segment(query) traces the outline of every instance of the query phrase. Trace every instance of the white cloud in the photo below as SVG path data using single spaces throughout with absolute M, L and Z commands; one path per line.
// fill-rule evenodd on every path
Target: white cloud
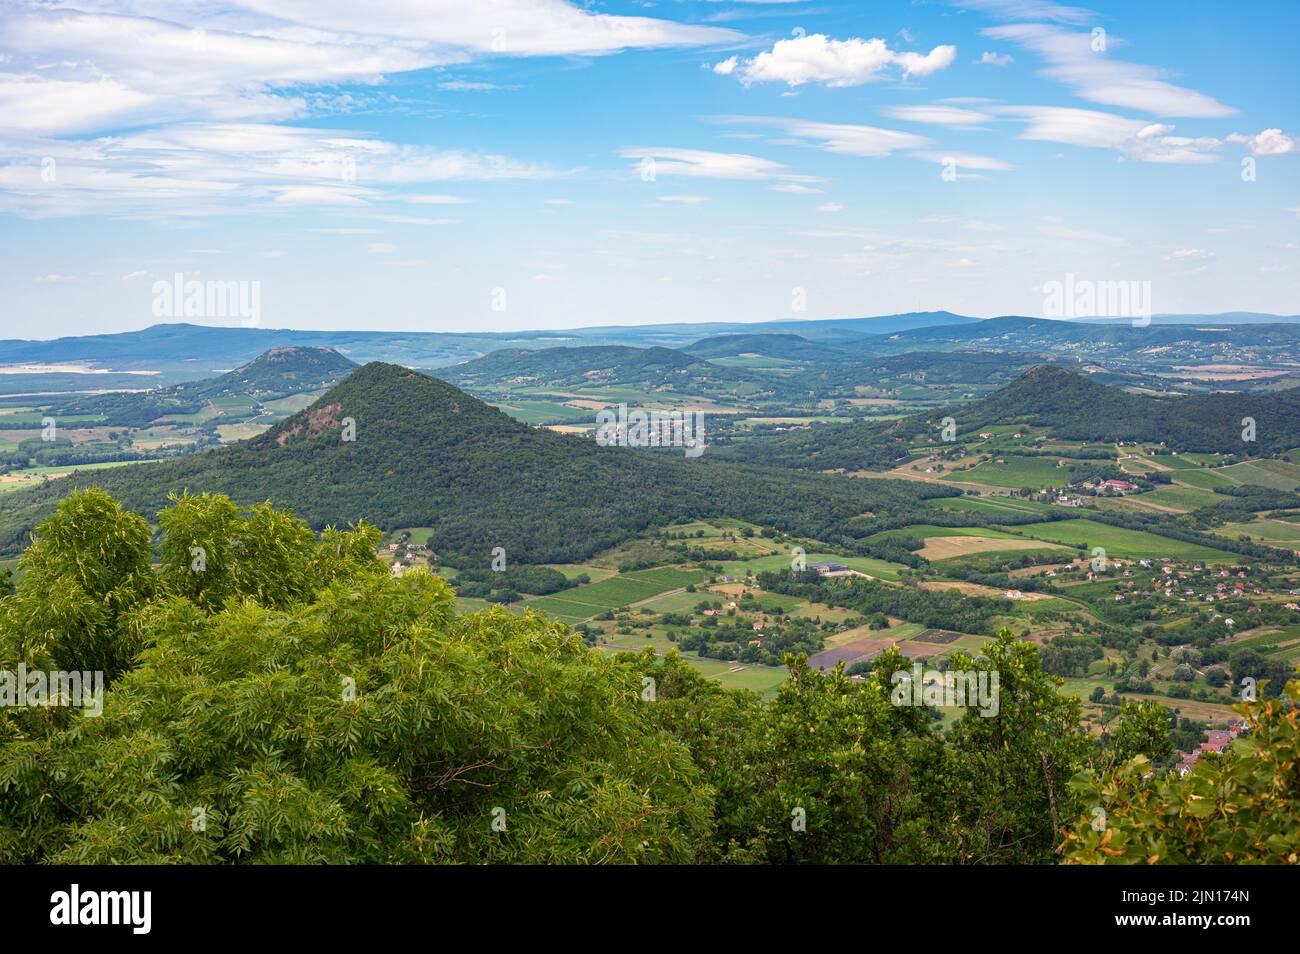
M 397 249 L 396 245 L 389 243 L 374 242 L 368 244 L 367 249 L 372 254 L 386 255 L 394 253 Z
M 1096 15 L 1088 9 L 1059 4 L 1045 0 L 954 0 L 955 5 L 987 14 L 1001 19 L 1020 20 L 1048 20 L 1077 24 L 1095 21 Z
M 858 85 L 878 79 L 888 67 L 897 66 L 905 76 L 926 76 L 948 67 L 955 60 L 956 46 L 938 45 L 928 53 L 898 52 L 890 50 L 885 40 L 879 38 L 835 40 L 823 34 L 811 34 L 775 42 L 771 49 L 741 63 L 734 56 L 715 65 L 714 70 L 725 75 L 737 73 L 745 85 L 761 82 L 783 82 L 792 87 L 815 81 L 832 88 Z
M 340 206 L 360 209 L 403 198 L 406 187 L 433 182 L 472 180 L 544 179 L 554 172 L 502 156 L 402 145 L 335 130 L 256 123 L 186 123 L 143 132 L 86 140 L 35 139 L 23 144 L 10 143 L 8 161 L 0 164 L 0 208 L 35 217 L 91 213 L 126 214 L 221 215 L 266 203 L 281 206 Z M 45 158 L 53 161 L 55 189 L 43 177 Z
M 1001 171 L 1011 168 L 1008 164 L 996 158 L 967 153 L 955 152 L 923 151 L 910 154 L 914 157 L 943 165 L 954 165 L 958 171 L 959 178 L 961 169 L 973 169 L 985 171 Z
M 816 211 L 826 213 L 837 213 L 842 211 L 843 207 L 841 204 L 833 202 L 828 202 L 817 206 Z
M 1285 134 L 1279 128 L 1269 128 L 1254 136 L 1244 135 L 1234 133 L 1227 136 L 1226 141 L 1245 145 L 1253 154 L 1258 156 L 1283 154 L 1296 151 L 1298 147 L 1296 139 Z
M 1028 124 L 1020 138 L 1115 150 L 1129 158 L 1147 162 L 1185 164 L 1208 163 L 1216 161 L 1216 151 L 1221 145 L 1220 141 L 1210 137 L 1191 138 L 1168 135 L 1175 127 L 1164 124 L 1154 124 L 1097 111 L 1062 107 L 1028 106 L 999 107 L 999 113 L 1025 120 Z
M 994 52 L 986 51 L 981 54 L 980 64 L 1002 66 L 1008 65 L 1013 61 L 1013 57 L 1009 54 L 1005 54 Z
M 883 111 L 892 118 L 906 121 L 942 125 L 955 128 L 972 128 L 991 119 L 989 114 L 975 110 L 945 105 L 890 106 Z
M 715 121 L 727 124 L 773 126 L 797 140 L 814 140 L 823 151 L 862 157 L 884 157 L 901 150 L 921 148 L 931 143 L 926 137 L 906 132 L 862 125 L 828 123 L 806 120 L 768 117 L 720 116 Z
M 691 177 L 746 180 L 759 180 L 777 177 L 787 172 L 787 167 L 782 164 L 750 155 L 668 147 L 632 147 L 622 151 L 621 155 L 625 158 L 642 160 L 637 169 L 644 175 L 653 169 L 653 175 L 678 175 Z
M 707 197 L 699 195 L 685 194 L 674 194 L 672 195 L 664 195 L 658 197 L 658 201 L 663 202 L 690 205 L 698 204 L 707 201 Z
M 242 6 L 275 18 L 326 31 L 365 36 L 379 36 L 510 56 L 533 55 L 607 54 L 629 49 L 695 46 L 734 42 L 742 37 L 733 30 L 684 24 L 668 20 L 594 13 L 566 0 L 481 0 L 470 4 L 460 0 L 368 0 L 363 5 L 350 0 L 240 0 Z
M 1068 85 L 1079 97 L 1095 102 L 1138 110 L 1162 116 L 1217 117 L 1232 115 L 1235 110 L 1202 93 L 1166 82 L 1163 71 L 1153 67 L 1113 59 L 1108 51 L 1094 51 L 1092 33 L 1073 32 L 1049 25 L 1021 23 L 989 28 L 982 32 L 988 36 L 1013 42 L 1040 55 L 1049 64 L 1043 73 Z M 1112 37 L 1107 44 L 1114 45 L 1117 41 Z
M 823 190 L 818 189 L 796 183 L 780 183 L 768 187 L 773 191 L 783 192 L 795 194 L 821 194 Z

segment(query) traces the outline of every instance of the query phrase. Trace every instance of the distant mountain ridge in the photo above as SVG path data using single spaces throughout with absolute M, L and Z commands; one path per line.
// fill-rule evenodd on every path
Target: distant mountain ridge
M 823 344 L 846 345 L 882 353 L 943 342 L 968 347 L 971 342 L 1017 333 L 1023 339 L 1012 342 L 1018 350 L 1035 350 L 1054 343 L 1074 344 L 1104 339 L 1107 330 L 1132 324 L 1126 321 L 1057 321 L 1011 316 L 982 319 L 939 310 L 872 317 L 825 319 L 787 319 L 757 322 L 710 322 L 625 326 L 611 325 L 557 330 L 469 333 L 299 330 L 209 326 L 180 323 L 154 325 L 138 331 L 48 340 L 0 339 L 0 366 L 25 363 L 58 364 L 82 362 L 113 371 L 160 371 L 164 383 L 210 377 L 220 369 L 241 365 L 270 349 L 280 347 L 330 347 L 359 363 L 378 360 L 422 368 L 437 368 L 464 362 L 503 348 L 537 349 L 564 346 L 609 345 L 683 348 L 715 335 L 791 334 Z M 1269 334 L 1292 343 L 1300 338 L 1300 316 L 1266 316 L 1253 313 L 1233 313 L 1217 316 L 1159 316 L 1147 333 L 1179 332 L 1168 324 L 1220 323 L 1236 332 L 1249 332 L 1257 342 Z

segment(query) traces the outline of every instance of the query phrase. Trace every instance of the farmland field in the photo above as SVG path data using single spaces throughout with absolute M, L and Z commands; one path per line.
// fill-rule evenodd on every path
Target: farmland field
M 997 515 L 1004 514 L 1046 513 L 1053 510 L 1052 504 L 1012 497 L 996 497 L 984 496 L 976 497 L 965 496 L 954 498 L 944 498 L 935 504 L 947 510 L 984 513 Z
M 687 571 L 672 569 L 655 569 L 622 574 L 597 582 L 562 591 L 558 594 L 525 601 L 527 606 L 569 622 L 578 622 L 608 610 L 650 598 L 662 593 L 702 581 L 707 575 L 702 571 Z
M 1071 471 L 1067 468 L 1058 468 L 1054 458 L 1038 457 L 1008 457 L 1006 463 L 985 462 L 970 470 L 945 473 L 941 479 L 971 482 L 1011 488 L 1039 488 L 1045 486 L 1063 486 L 1068 483 Z
M 925 546 L 917 553 L 928 560 L 939 561 L 989 552 L 1032 550 L 1036 552 L 1051 549 L 1060 549 L 1059 545 L 1010 535 L 989 535 L 983 533 L 979 535 L 943 536 L 926 538 Z M 996 530 L 987 533 L 996 534 Z
M 840 562 L 855 570 L 877 578 L 893 581 L 897 581 L 899 571 L 907 569 L 904 565 L 869 557 L 843 556 L 821 552 L 810 552 L 806 554 L 806 563 L 827 562 Z M 725 561 L 721 563 L 724 574 L 743 578 L 746 574 L 767 571 L 791 570 L 792 557 L 787 554 L 776 554 L 744 561 Z
M 1234 464 L 1220 471 L 1242 483 L 1282 490 L 1294 490 L 1300 486 L 1300 466 L 1286 461 L 1265 459 Z
M 1026 525 L 1018 528 L 1025 533 L 1040 539 L 1059 541 L 1070 544 L 1104 548 L 1108 555 L 1138 559 L 1167 557 L 1183 560 L 1204 560 L 1210 562 L 1234 562 L 1237 558 L 1233 554 L 1197 544 L 1164 537 L 1149 532 L 1111 526 L 1084 519 L 1061 521 Z

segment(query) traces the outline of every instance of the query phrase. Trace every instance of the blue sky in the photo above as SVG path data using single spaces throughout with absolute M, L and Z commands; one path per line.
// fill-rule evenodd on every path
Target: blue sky
M 1231 6 L 1216 2 L 1059 4 L 1038 0 L 568 3 L 563 0 L 166 0 L 7 4 L 0 11 L 0 217 L 6 337 L 44 337 L 135 329 L 155 323 L 153 283 L 173 279 L 258 282 L 263 327 L 483 331 L 647 322 L 836 317 L 940 309 L 976 315 L 1043 314 L 1043 283 L 1066 278 L 1149 281 L 1155 312 L 1300 311 L 1300 72 L 1294 56 L 1300 7 L 1288 1 Z M 207 313 L 188 320 L 235 325 L 239 319 Z

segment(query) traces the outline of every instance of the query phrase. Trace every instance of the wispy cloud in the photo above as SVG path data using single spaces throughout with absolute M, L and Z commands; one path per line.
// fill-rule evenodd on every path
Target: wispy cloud
M 1041 56 L 1049 65 L 1041 72 L 1069 86 L 1079 97 L 1093 102 L 1133 109 L 1160 116 L 1181 117 L 1219 117 L 1233 115 L 1237 111 L 1205 94 L 1167 82 L 1163 69 L 1114 59 L 1108 50 L 1118 41 L 1112 37 L 1070 31 L 1051 25 L 1023 23 L 993 27 L 982 31 L 988 36 L 1013 42 Z

